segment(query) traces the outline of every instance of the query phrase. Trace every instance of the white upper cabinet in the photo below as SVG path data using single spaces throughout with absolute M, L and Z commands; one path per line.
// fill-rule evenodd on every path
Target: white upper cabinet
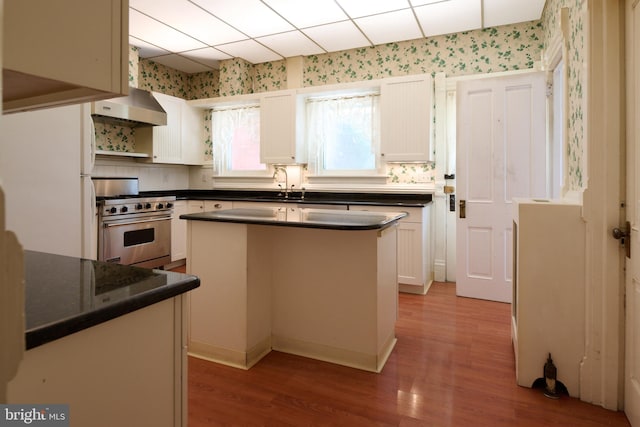
M 263 94 L 260 99 L 260 159 L 262 163 L 273 164 L 293 164 L 306 162 L 306 151 L 304 147 L 303 129 L 304 129 L 302 101 L 298 98 L 295 89 Z
M 104 99 L 127 94 L 128 86 L 128 0 L 13 0 L 4 2 L 3 37 L 4 41 L 3 64 L 3 109 L 5 113 Z
M 204 147 L 202 143 L 203 127 L 203 115 L 201 111 L 188 105 L 183 99 L 164 94 L 154 92 L 153 95 L 164 109 L 167 115 L 167 125 L 163 126 L 143 127 L 136 128 L 136 151 L 148 154 L 152 162 L 157 163 L 184 164 L 194 165 L 203 163 L 204 153 Z
M 383 79 L 381 85 L 381 152 L 382 160 L 388 162 L 417 161 L 432 161 L 432 137 L 433 97 L 433 85 L 431 75 L 422 74 L 398 78 Z
M 181 108 L 181 114 L 182 120 L 181 127 L 182 149 L 182 163 L 188 165 L 200 165 L 204 164 L 205 147 L 203 143 L 204 139 L 204 114 L 203 110 L 195 108 L 183 102 Z

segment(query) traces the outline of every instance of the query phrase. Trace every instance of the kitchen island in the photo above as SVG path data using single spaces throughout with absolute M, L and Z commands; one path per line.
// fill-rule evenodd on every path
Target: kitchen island
M 188 350 L 190 355 L 241 368 L 248 369 L 272 350 L 281 351 L 375 372 L 381 371 L 396 342 L 394 329 L 397 316 L 398 283 L 396 269 L 396 223 L 407 214 L 403 212 L 365 212 L 276 207 L 270 208 L 236 209 L 181 215 L 181 219 L 188 220 L 188 241 L 187 272 L 199 276 L 202 286 L 189 295 L 189 323 Z
M 8 403 L 37 404 L 69 404 L 70 425 L 103 426 L 181 426 L 186 425 L 186 330 L 184 293 L 199 286 L 198 278 L 188 275 L 101 262 L 25 250 L 25 353 L 16 376 L 7 386 Z

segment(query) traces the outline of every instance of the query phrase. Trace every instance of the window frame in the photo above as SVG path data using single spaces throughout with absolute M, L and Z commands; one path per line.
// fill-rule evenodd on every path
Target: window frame
M 307 168 L 308 172 L 307 178 L 311 181 L 325 179 L 330 180 L 336 178 L 351 178 L 359 180 L 370 178 L 374 178 L 386 177 L 384 173 L 384 163 L 381 156 L 381 137 L 380 128 L 381 124 L 380 101 L 380 92 L 379 88 L 371 89 L 339 91 L 334 91 L 330 93 L 316 93 L 305 96 L 304 104 L 305 128 L 304 132 L 305 138 L 305 142 L 308 152 L 308 164 Z M 325 151 L 323 146 L 318 147 L 316 143 L 310 140 L 309 129 L 309 111 L 308 106 L 310 102 L 323 101 L 339 100 L 365 97 L 376 97 L 376 102 L 374 109 L 373 125 L 374 127 L 373 133 L 374 139 L 373 143 L 374 159 L 375 165 L 373 169 L 365 169 L 361 170 L 351 169 L 331 170 L 323 168 L 323 156 Z
M 213 175 L 216 179 L 221 178 L 271 178 L 273 173 L 273 167 L 266 163 L 264 170 L 235 170 L 230 167 L 231 158 L 229 158 L 229 146 L 228 142 L 216 144 L 214 128 L 214 118 L 216 112 L 220 112 L 243 109 L 256 109 L 259 117 L 260 111 L 260 102 L 255 102 L 251 103 L 246 103 L 222 106 L 211 108 L 211 127 L 210 131 L 212 144 L 212 159 Z M 258 125 L 257 133 L 258 137 L 258 146 L 260 143 L 260 129 Z M 258 150 L 258 157 L 260 155 Z

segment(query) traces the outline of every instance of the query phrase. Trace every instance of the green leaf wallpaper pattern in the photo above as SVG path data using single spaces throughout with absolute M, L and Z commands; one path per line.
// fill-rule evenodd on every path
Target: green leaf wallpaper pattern
M 304 57 L 304 86 L 316 86 L 412 74 L 444 72 L 448 76 L 455 76 L 532 68 L 541 58 L 546 41 L 551 39 L 559 29 L 559 12 L 562 7 L 569 7 L 570 24 L 569 57 L 567 65 L 569 78 L 569 103 L 567 159 L 567 186 L 571 191 L 583 188 L 584 160 L 584 102 L 583 98 L 585 49 L 584 0 L 547 0 L 542 20 L 388 44 Z M 276 61 L 253 65 L 239 58 L 221 61 L 219 70 L 189 75 L 146 59 L 137 60 L 137 48 L 132 47 L 130 54 L 130 81 L 143 88 L 189 99 L 198 99 L 286 89 L 286 61 Z M 420 164 L 394 164 L 387 167 L 388 183 L 415 183 L 415 173 L 433 172 L 433 163 Z M 109 147 L 131 147 L 131 142 L 115 141 L 119 132 L 109 132 Z M 203 140 L 205 155 L 211 160 L 211 139 Z M 205 120 L 205 131 L 210 128 L 210 115 Z M 130 140 L 135 137 L 124 132 L 123 136 Z

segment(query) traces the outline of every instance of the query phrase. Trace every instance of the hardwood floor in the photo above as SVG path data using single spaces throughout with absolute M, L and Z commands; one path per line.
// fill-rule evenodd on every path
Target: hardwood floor
M 541 391 L 520 387 L 515 384 L 514 359 L 510 339 L 510 305 L 456 297 L 454 283 L 434 283 L 426 296 L 400 294 L 400 311 L 396 329 L 398 343 L 383 371 L 376 374 L 273 351 L 249 371 L 245 371 L 189 357 L 189 427 L 228 425 L 251 426 L 296 426 L 319 425 L 366 426 L 630 426 L 623 413 L 611 411 L 564 396 L 556 401 L 543 396 Z

